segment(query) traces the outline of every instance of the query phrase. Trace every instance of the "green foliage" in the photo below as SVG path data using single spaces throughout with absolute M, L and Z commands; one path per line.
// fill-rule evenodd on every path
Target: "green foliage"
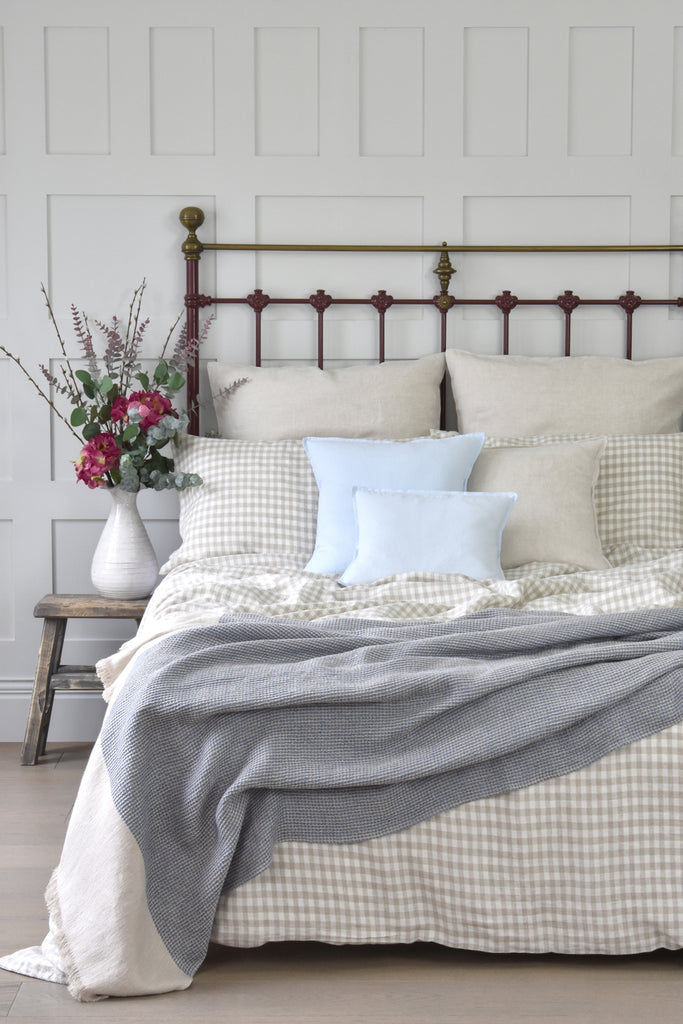
M 52 392 L 62 396 L 73 407 L 67 419 L 56 405 L 51 394 L 34 379 L 17 357 L 0 345 L 0 349 L 15 363 L 83 446 L 75 464 L 77 477 L 91 488 L 118 484 L 126 490 L 136 491 L 142 487 L 183 489 L 203 482 L 196 474 L 175 474 L 172 458 L 160 453 L 176 435 L 187 428 L 187 416 L 173 407 L 178 395 L 185 385 L 185 370 L 206 332 L 206 324 L 199 339 L 188 341 L 182 329 L 170 356 L 166 351 L 180 317 L 169 331 L 151 377 L 141 369 L 139 361 L 149 321 L 141 316 L 145 281 L 133 293 L 126 322 L 114 315 L 108 324 L 94 320 L 94 325 L 106 344 L 102 355 L 96 353 L 93 335 L 87 316 L 72 306 L 72 317 L 75 334 L 88 368 L 74 367 L 61 336 L 47 293 L 42 289 L 49 315 L 61 348 L 60 378 L 41 365 L 41 370 Z

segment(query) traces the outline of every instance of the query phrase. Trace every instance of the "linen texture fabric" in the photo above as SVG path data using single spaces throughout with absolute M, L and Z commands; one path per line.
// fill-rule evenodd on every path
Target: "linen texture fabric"
M 368 583 L 396 574 L 420 572 L 457 573 L 481 580 L 503 578 L 500 555 L 503 530 L 517 496 L 513 493 L 480 493 L 433 491 L 387 491 L 355 489 L 353 499 L 358 538 L 355 556 L 340 578 L 341 585 Z
M 260 875 L 220 898 L 211 939 L 229 947 L 251 947 L 279 941 L 311 941 L 367 944 L 425 942 L 494 953 L 540 953 L 626 955 L 683 945 L 683 919 L 671 892 L 678 892 L 683 864 L 680 837 L 673 823 L 683 820 L 683 788 L 671 785 L 671 765 L 679 763 L 683 746 L 683 722 L 620 749 L 581 770 L 513 792 L 462 805 L 401 832 L 355 844 L 281 843 L 275 847 L 271 865 Z
M 683 411 L 683 358 L 662 358 L 640 361 L 589 356 L 551 357 L 483 355 L 452 349 L 447 351 L 446 358 L 455 405 L 458 430 L 462 432 L 483 431 L 488 435 L 510 436 L 573 433 L 610 434 L 646 434 L 675 433 L 681 430 Z
M 594 490 L 594 501 L 598 530 L 604 554 L 612 564 L 623 563 L 639 549 L 645 552 L 680 549 L 683 542 L 683 433 L 651 435 L 616 435 L 603 437 L 605 445 Z M 587 434 L 524 437 L 486 437 L 483 452 L 493 449 L 514 449 L 582 443 L 591 439 Z M 525 504 L 519 502 L 514 511 L 520 519 Z M 447 431 L 432 431 L 432 437 L 449 436 Z M 523 488 L 519 480 L 515 486 L 521 498 Z M 562 462 L 559 449 L 556 453 L 559 472 Z M 561 514 L 561 509 L 555 509 L 553 514 Z M 548 494 L 546 499 L 552 502 L 552 495 Z
M 220 892 L 250 879 L 267 866 L 276 841 L 355 842 L 398 831 L 467 801 L 514 790 L 579 769 L 632 741 L 673 725 L 683 712 L 678 666 L 683 642 L 683 608 L 667 608 L 593 617 L 496 609 L 445 622 L 382 623 L 334 618 L 324 623 L 229 615 L 213 626 L 178 632 L 143 652 L 111 707 L 98 742 L 109 779 L 109 799 L 98 770 L 93 787 L 84 780 L 69 824 L 63 854 L 49 887 L 53 933 L 66 962 L 71 991 L 79 998 L 141 994 L 184 987 L 205 956 Z M 97 873 L 82 871 L 95 857 L 118 872 L 119 885 L 102 885 Z M 137 944 L 141 919 L 164 943 L 147 955 Z M 321 687 L 321 660 L 329 668 Z
M 603 551 L 611 562 L 620 548 L 637 547 L 648 550 L 661 549 L 670 550 L 683 547 L 683 435 L 679 434 L 644 436 L 615 435 L 606 437 L 594 493 L 596 515 Z M 487 437 L 484 448 L 509 448 L 533 445 L 548 445 L 585 440 L 579 436 L 549 435 L 541 437 L 518 438 L 506 437 Z
M 425 436 L 440 423 L 440 385 L 445 372 L 445 357 L 440 353 L 417 360 L 397 361 L 324 370 L 311 366 L 258 367 L 209 362 L 208 373 L 220 434 L 224 437 L 248 440 L 275 440 L 315 435 L 349 437 L 392 438 Z M 247 380 L 225 398 L 220 393 L 237 380 Z
M 596 438 L 568 443 L 519 447 L 486 447 L 477 458 L 468 482 L 468 491 L 483 492 L 513 490 L 519 495 L 502 536 L 501 563 L 504 570 L 536 561 L 550 563 L 562 562 L 586 569 L 607 569 L 609 564 L 603 553 L 594 502 L 594 491 L 605 446 L 605 439 Z
M 197 473 L 202 477 L 202 485 L 179 492 L 181 545 L 161 569 L 166 573 L 182 564 L 209 557 L 233 554 L 257 554 L 266 558 L 287 555 L 294 556 L 302 567 L 313 551 L 318 497 L 317 486 L 307 457 L 300 441 L 259 442 L 237 441 L 184 435 L 176 440 L 174 456 L 176 470 Z
M 453 491 L 463 491 L 470 473 L 484 440 L 482 433 L 438 438 L 420 438 L 404 441 L 310 437 L 304 438 L 303 445 L 311 463 L 319 491 L 315 549 L 305 569 L 317 573 L 342 573 L 355 556 L 357 534 L 353 505 L 353 487 L 367 487 L 391 490 L 415 489 Z

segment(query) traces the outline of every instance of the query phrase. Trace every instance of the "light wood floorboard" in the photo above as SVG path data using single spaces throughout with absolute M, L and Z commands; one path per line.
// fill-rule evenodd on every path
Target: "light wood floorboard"
M 24 1024 L 102 1022 L 133 1024 L 180 1021 L 195 1024 L 469 1024 L 679 1024 L 683 1019 L 683 953 L 662 951 L 635 957 L 496 956 L 427 945 L 375 947 L 331 947 L 310 943 L 275 944 L 253 950 L 212 948 L 192 987 L 186 992 L 89 1004 L 77 1004 L 63 987 L 0 971 L 0 1018 L 15 1019 Z M 48 755 L 39 766 L 19 766 L 19 744 L 0 744 L 0 955 L 41 941 L 48 923 L 42 894 L 56 860 L 89 749 L 87 745 L 48 745 Z

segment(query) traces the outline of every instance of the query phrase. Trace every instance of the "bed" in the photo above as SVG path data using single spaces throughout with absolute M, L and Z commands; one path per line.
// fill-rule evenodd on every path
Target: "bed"
M 60 862 L 47 893 L 52 925 L 43 945 L 5 957 L 0 966 L 65 984 L 78 1000 L 175 990 L 189 986 L 210 941 L 233 947 L 292 939 L 347 943 L 431 942 L 486 951 L 625 954 L 683 946 L 683 444 L 683 357 L 648 358 L 632 328 L 640 307 L 683 304 L 681 299 L 647 299 L 629 291 L 615 299 L 583 299 L 568 290 L 554 299 L 521 299 L 507 290 L 486 299 L 458 299 L 449 292 L 452 247 L 435 247 L 440 291 L 433 298 L 402 299 L 380 290 L 367 300 L 335 299 L 324 289 L 304 299 L 276 299 L 256 288 L 245 298 L 210 299 L 199 289 L 199 259 L 206 249 L 260 248 L 199 242 L 202 211 L 185 209 L 188 331 L 197 338 L 202 307 L 240 302 L 254 317 L 255 356 L 252 364 L 215 362 L 208 370 L 220 436 L 199 436 L 199 362 L 189 376 L 192 429 L 175 450 L 177 468 L 200 474 L 204 483 L 181 494 L 181 546 L 170 558 L 135 638 L 98 666 L 110 707 L 80 788 Z M 307 302 L 316 315 L 317 366 L 262 366 L 262 319 L 269 305 Z M 326 312 L 335 302 L 372 306 L 377 318 L 378 362 L 325 370 Z M 610 304 L 624 313 L 626 358 L 572 355 L 572 313 L 586 303 Z M 563 356 L 511 355 L 510 318 L 517 306 L 544 302 L 562 311 Z M 426 307 L 435 315 L 436 350 L 411 361 L 385 361 L 387 310 L 400 303 Z M 448 314 L 464 302 L 486 304 L 500 313 L 502 353 L 482 355 L 450 344 Z

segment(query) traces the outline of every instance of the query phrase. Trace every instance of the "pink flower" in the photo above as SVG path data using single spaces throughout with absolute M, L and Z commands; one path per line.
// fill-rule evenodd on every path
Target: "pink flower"
M 101 433 L 85 444 L 75 465 L 77 478 L 92 489 L 107 485 L 108 481 L 105 476 L 108 471 L 118 468 L 121 453 L 115 438 L 111 433 Z
M 127 412 L 136 411 L 140 416 L 139 427 L 143 431 L 157 424 L 164 415 L 178 415 L 174 411 L 170 400 L 157 391 L 153 392 L 140 391 L 131 394 L 128 399 Z M 118 400 L 112 406 L 112 419 L 114 406 Z
M 113 423 L 127 418 L 128 406 L 128 399 L 122 396 L 119 396 L 112 402 L 110 415 Z

